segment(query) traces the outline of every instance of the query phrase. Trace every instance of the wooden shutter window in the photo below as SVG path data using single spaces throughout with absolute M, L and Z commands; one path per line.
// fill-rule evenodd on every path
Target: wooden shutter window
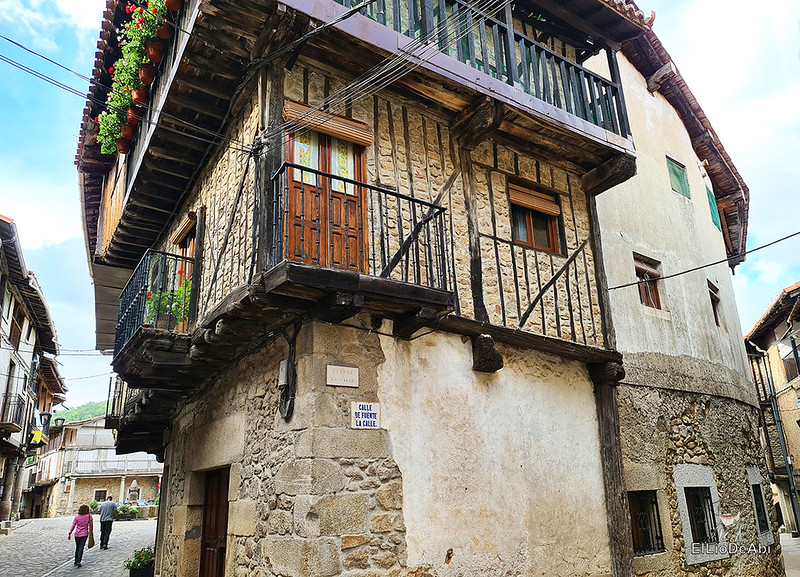
M 509 196 L 511 203 L 520 206 L 551 216 L 558 216 L 562 213 L 559 206 L 555 201 L 554 196 L 526 189 L 512 183 L 508 183 Z
M 283 113 L 283 119 L 287 122 L 299 121 L 304 129 L 311 130 L 322 133 L 365 147 L 372 145 L 373 141 L 373 134 L 371 129 L 364 123 L 348 118 L 331 114 L 324 111 L 310 111 L 312 107 L 285 99 Z

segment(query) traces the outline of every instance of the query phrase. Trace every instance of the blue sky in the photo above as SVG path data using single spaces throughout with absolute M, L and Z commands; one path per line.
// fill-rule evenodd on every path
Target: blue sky
M 700 102 L 751 191 L 748 246 L 752 248 L 800 230 L 800 105 L 800 3 L 795 0 L 774 0 L 760 7 L 746 0 L 639 0 L 638 4 L 645 12 L 656 11 L 654 28 Z M 94 347 L 93 301 L 83 238 L 74 155 L 84 101 L 0 62 L 0 213 L 16 220 L 28 267 L 37 274 L 51 308 L 63 349 L 62 372 L 70 389 L 67 405 L 106 399 L 109 377 L 82 378 L 109 372 L 108 358 L 93 358 L 78 350 Z M 91 72 L 104 0 L 0 0 L 0 33 L 88 76 Z M 734 281 L 743 329 L 745 333 L 782 288 L 800 280 L 800 237 L 754 254 L 736 269 Z M 0 39 L 0 54 L 39 70 L 85 93 L 88 84 Z

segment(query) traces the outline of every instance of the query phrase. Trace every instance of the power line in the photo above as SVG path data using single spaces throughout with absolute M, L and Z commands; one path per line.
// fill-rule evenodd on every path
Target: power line
M 736 258 L 739 258 L 784 241 L 796 236 L 800 235 L 800 230 L 784 237 L 755 248 L 745 251 L 739 255 L 735 255 L 710 263 L 688 269 L 675 273 L 655 278 L 649 280 L 637 281 L 611 287 L 607 290 L 614 290 L 648 283 L 654 280 L 658 281 L 672 278 L 728 262 Z

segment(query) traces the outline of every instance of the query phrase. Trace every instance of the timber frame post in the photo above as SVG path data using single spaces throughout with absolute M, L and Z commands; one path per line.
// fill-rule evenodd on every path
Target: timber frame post
M 612 569 L 612 577 L 633 577 L 633 553 L 632 530 L 627 492 L 624 476 L 618 404 L 618 384 L 624 378 L 625 372 L 621 362 L 605 362 L 588 364 L 590 377 L 594 385 L 604 485 Z
M 487 97 L 481 97 L 469 106 L 457 117 L 452 126 L 451 132 L 459 148 L 459 160 L 463 182 L 464 200 L 467 213 L 467 224 L 470 259 L 470 282 L 475 320 L 490 322 L 483 296 L 482 264 L 480 242 L 480 233 L 477 212 L 477 184 L 474 174 L 471 152 L 476 147 L 499 127 L 502 121 L 504 109 L 502 104 Z
M 260 188 L 256 190 L 258 213 L 255 217 L 257 221 L 258 235 L 255 240 L 257 244 L 253 249 L 256 255 L 256 270 L 263 271 L 270 265 L 270 257 L 279 239 L 274 237 L 281 232 L 272 230 L 275 191 L 272 188 L 272 176 L 279 168 L 283 159 L 284 148 L 281 136 L 264 142 L 262 153 L 256 157 L 256 170 L 259 174 Z M 266 104 L 266 118 L 259 119 L 268 135 L 283 123 L 284 89 L 285 72 L 283 59 L 279 59 L 264 70 L 262 77 Z

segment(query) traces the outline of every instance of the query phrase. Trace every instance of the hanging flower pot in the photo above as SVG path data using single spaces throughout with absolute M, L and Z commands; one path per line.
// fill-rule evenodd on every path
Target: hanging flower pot
M 165 5 L 167 9 L 173 12 L 177 12 L 181 8 L 182 4 L 182 0 L 166 0 Z
M 163 57 L 164 47 L 163 42 L 155 41 L 150 43 L 145 46 L 146 54 L 150 61 L 156 64 L 160 63 Z
M 146 85 L 151 85 L 155 77 L 156 71 L 155 66 L 151 63 L 146 63 L 141 65 L 138 70 L 138 75 L 141 82 Z
M 134 125 L 126 124 L 121 129 L 121 134 L 123 139 L 130 141 L 132 141 L 134 137 L 135 127 Z
M 132 125 L 136 125 L 140 123 L 142 111 L 140 107 L 129 106 L 126 110 L 126 117 L 128 124 Z
M 155 33 L 157 37 L 162 40 L 166 40 L 170 38 L 172 29 L 172 24 L 165 18 L 160 26 L 157 28 Z
M 147 97 L 147 86 L 143 86 L 138 88 L 132 92 L 132 99 L 134 103 L 139 104 L 145 104 Z
M 116 149 L 119 154 L 127 154 L 130 149 L 130 141 L 124 138 L 120 137 L 115 140 Z

